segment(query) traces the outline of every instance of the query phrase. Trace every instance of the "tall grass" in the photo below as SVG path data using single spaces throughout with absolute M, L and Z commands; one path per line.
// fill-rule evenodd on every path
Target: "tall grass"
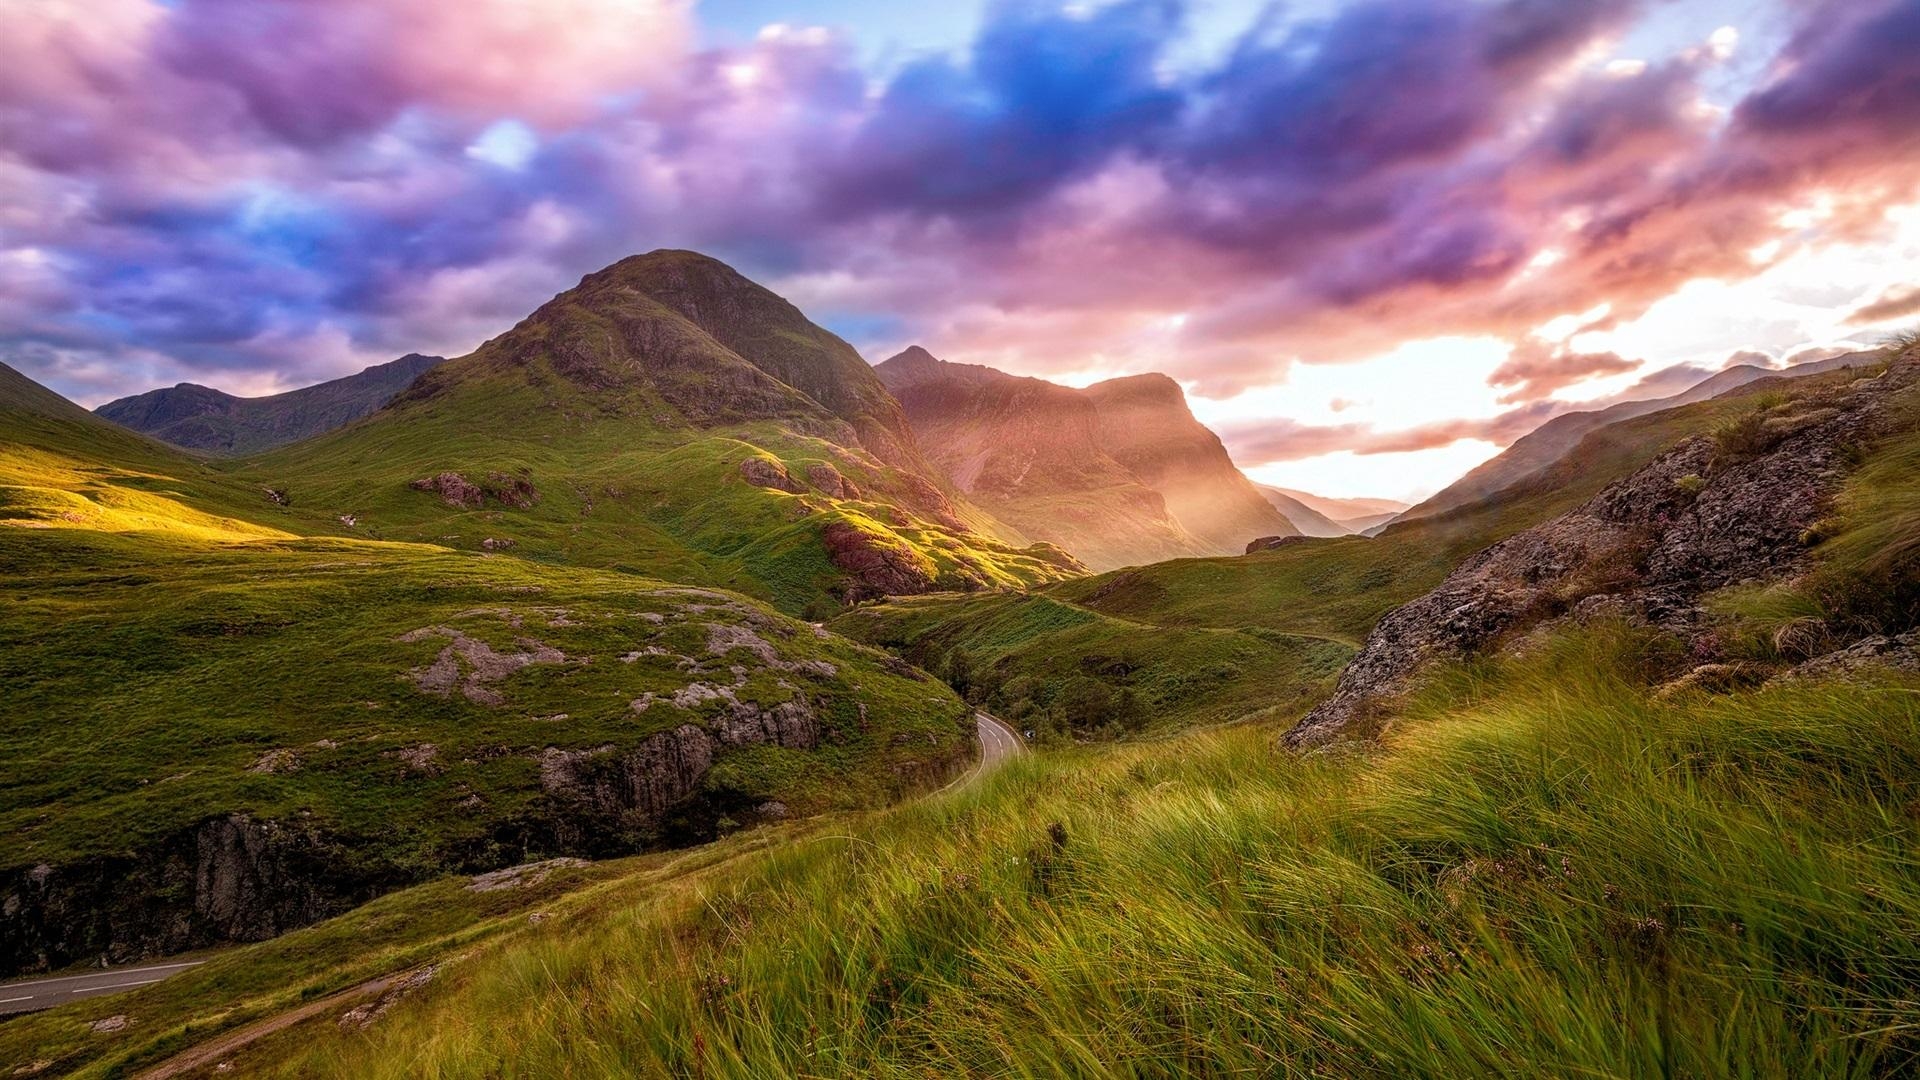
M 1625 631 L 1593 631 L 1518 660 L 1455 670 L 1436 684 L 1377 756 L 1296 760 L 1271 750 L 1271 733 L 1249 727 L 1154 744 L 1024 758 L 978 789 L 881 814 L 641 906 L 590 911 L 543 925 L 536 936 L 474 955 L 364 1036 L 326 1031 L 252 1064 L 264 1073 L 408 1077 L 551 1076 L 1883 1076 L 1911 1070 L 1920 1047 L 1920 836 L 1920 699 L 1910 690 L 1796 684 L 1737 696 L 1651 699 L 1630 674 L 1637 641 Z

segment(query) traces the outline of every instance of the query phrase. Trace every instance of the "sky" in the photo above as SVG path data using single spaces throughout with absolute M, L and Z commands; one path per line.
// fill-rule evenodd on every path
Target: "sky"
M 1172 375 L 1254 478 L 1332 495 L 1425 496 L 1557 412 L 1676 392 L 1733 362 L 1774 366 L 1868 343 L 1920 316 L 1920 0 L 944 0 L 109 0 L 0 0 L 0 359 L 86 405 L 184 380 L 260 395 L 336 377 L 408 352 L 464 354 L 600 265 L 660 246 L 706 250 L 781 293 L 878 362 L 904 346 L 1078 385 L 1152 369 Z

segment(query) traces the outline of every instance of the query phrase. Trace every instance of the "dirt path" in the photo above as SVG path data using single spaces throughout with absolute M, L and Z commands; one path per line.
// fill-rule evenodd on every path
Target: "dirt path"
M 286 1012 L 266 1018 L 184 1051 L 138 1075 L 136 1080 L 171 1080 L 193 1070 L 215 1064 L 221 1059 L 260 1039 L 332 1010 L 343 1010 L 350 1005 L 382 994 L 395 984 L 409 977 L 413 972 L 401 972 L 377 978 Z

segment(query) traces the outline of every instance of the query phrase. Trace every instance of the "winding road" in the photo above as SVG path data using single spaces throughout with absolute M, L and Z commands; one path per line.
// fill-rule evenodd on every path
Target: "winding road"
M 4 983 L 0 983 L 0 1015 L 41 1010 L 70 1002 L 153 984 L 205 962 L 192 960 L 117 967 L 81 974 Z M 974 714 L 980 755 L 974 767 L 950 784 L 946 791 L 965 787 L 1025 751 L 1023 740 L 1011 726 L 983 712 Z

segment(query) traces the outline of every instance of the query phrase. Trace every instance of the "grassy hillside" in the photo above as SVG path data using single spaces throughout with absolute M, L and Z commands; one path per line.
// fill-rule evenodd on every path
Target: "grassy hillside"
M 11 689 L 0 723 L 0 827 L 12 839 L 0 868 L 10 918 L 0 927 L 0 960 L 13 969 L 62 964 L 106 951 L 118 957 L 271 934 L 447 869 L 488 868 L 547 853 L 617 854 L 710 837 L 756 819 L 878 804 L 940 781 L 973 752 L 968 709 L 945 687 L 883 655 L 793 620 L 745 597 L 641 576 L 426 545 L 326 535 L 312 507 L 284 490 L 233 476 L 93 417 L 9 371 L 0 371 L 0 677 Z M 208 899 L 232 881 L 237 900 Z
M 1036 730 L 1083 736 L 1288 714 L 1317 698 L 1383 614 L 1433 588 L 1462 560 L 1496 541 L 1563 513 L 1681 440 L 1750 413 L 1778 391 L 1762 385 L 1751 393 L 1616 423 L 1588 437 L 1560 466 L 1495 500 L 1393 527 L 1381 536 L 1314 539 L 1242 557 L 1176 560 L 1063 582 L 1029 595 L 935 596 L 861 607 L 834 621 L 834 629 L 860 640 L 893 648 L 956 683 L 975 700 Z M 1888 506 L 1868 515 L 1877 520 L 1897 520 L 1900 511 Z M 956 680 L 949 667 L 958 649 L 965 678 Z M 1899 465 L 1876 465 L 1872 475 L 1899 471 Z M 1890 450 L 1882 460 L 1903 460 Z
M 1909 804 L 1920 772 L 1920 708 L 1910 691 L 1804 684 L 1757 693 L 1651 699 L 1634 664 L 1640 642 L 1601 630 L 1516 661 L 1457 671 L 1415 706 L 1416 718 L 1376 756 L 1300 760 L 1278 755 L 1262 728 L 1029 758 L 977 793 L 901 808 L 845 833 L 749 860 L 674 902 L 619 905 L 475 952 L 362 1036 L 318 1023 L 245 1063 L 256 1075 L 477 1076 L 526 1071 L 578 1075 L 1136 1076 L 1895 1075 L 1914 1065 L 1920 905 Z
M 510 549 L 525 558 L 624 571 L 737 590 L 796 614 L 845 598 L 895 592 L 1030 585 L 1077 575 L 1080 565 L 1056 547 L 1034 545 L 939 488 L 897 405 L 857 353 L 781 299 L 713 260 L 683 252 L 655 252 L 596 272 L 475 352 L 436 367 L 381 413 L 332 434 L 241 463 L 235 474 L 366 536 L 433 543 L 465 550 Z
M 1261 629 L 1165 628 L 1144 625 L 1038 595 L 1003 594 L 994 596 L 913 598 L 859 608 L 831 622 L 831 628 L 856 640 L 886 647 L 945 677 L 955 688 L 1001 717 L 1033 732 L 1043 743 L 1074 737 L 1162 733 L 1260 715 L 1293 717 L 1324 692 L 1354 650 L 1346 643 Z

